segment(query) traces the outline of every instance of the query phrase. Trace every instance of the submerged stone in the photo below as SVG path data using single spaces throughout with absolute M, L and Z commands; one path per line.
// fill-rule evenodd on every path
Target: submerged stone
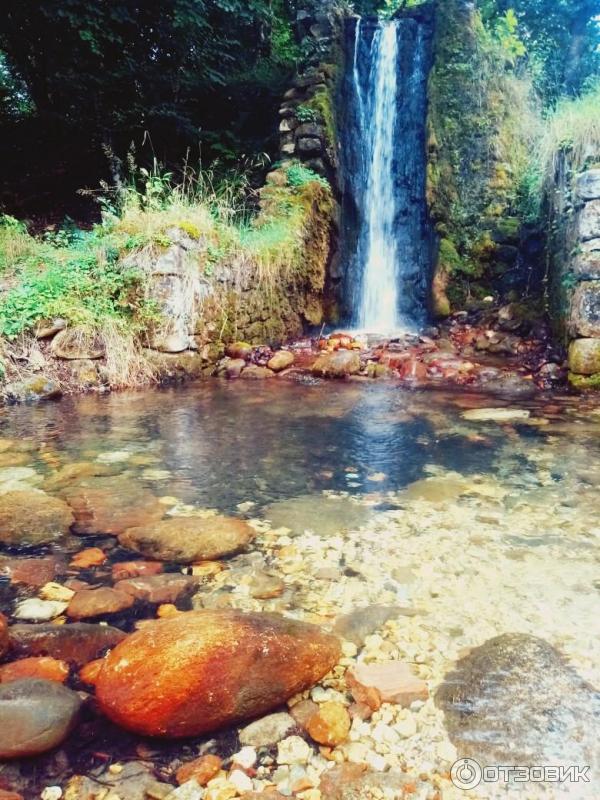
M 305 495 L 275 502 L 265 508 L 264 513 L 265 518 L 269 520 L 274 528 L 285 527 L 291 529 L 294 534 L 302 534 L 306 530 L 312 530 L 321 535 L 326 536 L 338 534 L 345 529 L 355 530 L 365 524 L 372 515 L 372 511 L 368 507 L 351 501 L 346 498 L 328 497 L 322 494 Z
M 353 643 L 360 647 L 364 644 L 366 637 L 382 626 L 390 619 L 396 618 L 401 612 L 400 606 L 386 606 L 373 605 L 358 609 L 337 618 L 333 629 L 335 633 L 345 640 Z
M 119 537 L 121 544 L 131 550 L 136 551 L 149 558 L 187 564 L 200 561 L 212 560 L 237 552 L 248 544 L 255 535 L 254 529 L 243 520 L 233 517 L 215 516 L 206 518 L 192 517 L 172 518 L 142 527 L 132 527 Z
M 69 603 L 66 615 L 73 619 L 84 619 L 116 613 L 130 608 L 134 602 L 134 597 L 124 592 L 108 587 L 78 590 Z
M 102 711 L 116 723 L 143 735 L 174 737 L 198 735 L 269 711 L 315 683 L 333 667 L 341 655 L 338 639 L 313 626 L 273 614 L 246 614 L 236 611 L 198 611 L 152 622 L 126 639 L 109 654 L 96 682 L 97 697 Z
M 0 495 L 0 543 L 15 547 L 26 547 L 47 544 L 62 538 L 68 533 L 74 519 L 72 512 L 68 505 L 59 499 L 34 489 L 30 491 L 10 491 Z
M 115 586 L 116 591 L 127 594 L 136 599 L 155 604 L 174 603 L 178 600 L 192 593 L 198 586 L 200 579 L 194 576 L 189 576 L 176 573 L 132 578 L 119 581 Z
M 32 625 L 12 625 L 9 630 L 10 654 L 16 657 L 31 656 L 48 656 L 81 666 L 103 655 L 105 651 L 113 647 L 125 638 L 126 634 L 115 627 L 85 623 L 76 623 L 63 625 L 44 624 Z
M 84 484 L 66 487 L 61 494 L 73 510 L 75 518 L 74 531 L 83 535 L 104 534 L 119 535 L 129 528 L 139 525 L 147 525 L 160 519 L 164 513 L 164 508 L 150 491 L 130 480 L 124 481 L 118 477 L 107 477 L 87 480 Z
M 436 694 L 436 704 L 443 709 L 450 737 L 462 757 L 474 757 L 482 763 L 527 765 L 565 763 L 598 766 L 598 736 L 600 732 L 600 693 L 584 681 L 555 648 L 542 639 L 524 634 L 505 634 L 489 640 L 459 661 L 453 671 L 448 674 Z
M 81 700 L 76 693 L 55 682 L 37 679 L 27 679 L 0 685 L 0 718 L 3 722 L 0 726 L 0 758 L 9 759 L 37 755 L 52 749 L 63 742 L 75 725 L 81 705 Z

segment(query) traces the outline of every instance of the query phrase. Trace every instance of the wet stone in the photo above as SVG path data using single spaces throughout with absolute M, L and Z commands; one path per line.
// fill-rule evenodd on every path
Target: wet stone
M 154 604 L 175 603 L 180 599 L 190 595 L 197 587 L 200 581 L 197 577 L 178 574 L 165 574 L 161 575 L 132 578 L 120 581 L 114 587 L 117 592 L 124 593 L 136 599 Z
M 380 606 L 374 605 L 356 610 L 346 615 L 338 617 L 334 626 L 334 632 L 342 638 L 359 646 L 364 644 L 366 637 L 378 629 L 389 620 L 397 617 L 401 608 L 392 606 Z
M 73 515 L 70 508 L 61 500 L 36 490 L 29 491 L 11 491 L 0 495 L 0 543 L 14 547 L 25 547 L 43 545 L 56 541 L 66 536 L 73 521 Z
M 84 483 L 68 487 L 62 491 L 62 496 L 71 507 L 75 517 L 74 532 L 83 535 L 108 534 L 117 536 L 129 528 L 139 525 L 148 525 L 160 519 L 164 513 L 164 508 L 150 491 L 129 480 L 125 481 L 118 477 L 107 477 L 88 480 Z
M 75 725 L 81 705 L 81 700 L 76 693 L 52 681 L 29 679 L 0 685 L 0 718 L 2 722 L 0 729 L 0 758 L 9 759 L 40 754 L 52 749 L 64 741 Z
M 108 587 L 100 587 L 95 589 L 86 589 L 76 592 L 68 605 L 67 614 L 71 619 L 83 619 L 121 612 L 131 607 L 134 602 L 134 597 L 126 592 Z
M 248 544 L 255 535 L 254 530 L 243 520 L 231 517 L 216 516 L 207 518 L 191 517 L 180 517 L 129 529 L 120 538 L 121 544 L 129 549 L 142 553 L 146 557 L 167 561 L 186 564 L 214 559 L 237 552 Z
M 57 626 L 50 624 L 26 625 L 14 625 L 10 627 L 10 654 L 15 657 L 34 656 L 48 656 L 81 666 L 101 656 L 109 649 L 125 638 L 126 634 L 114 627 L 87 623 L 76 623 Z
M 475 758 L 482 763 L 527 765 L 564 763 L 591 765 L 593 770 L 598 768 L 599 755 L 597 746 L 600 714 L 600 693 L 584 681 L 557 650 L 544 640 L 527 634 L 505 634 L 489 640 L 459 661 L 453 671 L 446 676 L 435 697 L 436 704 L 443 709 L 450 737 L 461 756 Z
M 239 731 L 239 739 L 241 744 L 256 747 L 265 747 L 275 744 L 285 738 L 296 727 L 296 723 L 293 717 L 289 714 L 285 712 L 280 712 L 265 716 L 251 723 Z
M 128 637 L 110 653 L 96 683 L 97 697 L 102 711 L 117 724 L 143 735 L 174 737 L 196 735 L 260 715 L 280 705 L 295 694 L 313 685 L 331 669 L 341 655 L 338 640 L 315 626 L 271 614 L 246 614 L 235 611 L 195 611 L 147 623 L 142 629 Z

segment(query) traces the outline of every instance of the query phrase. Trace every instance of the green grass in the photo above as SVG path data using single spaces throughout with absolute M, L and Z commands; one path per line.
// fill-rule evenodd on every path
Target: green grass
M 215 188 L 208 174 L 186 175 L 183 184 L 173 186 L 170 175 L 161 174 L 158 169 L 143 174 L 144 182 L 140 189 L 130 186 L 117 202 L 104 202 L 104 219 L 91 232 L 80 231 L 70 225 L 41 239 L 30 236 L 24 225 L 11 217 L 0 217 L 0 277 L 5 285 L 0 300 L 0 336 L 11 340 L 33 330 L 38 321 L 61 317 L 71 326 L 98 331 L 106 327 L 140 335 L 161 324 L 155 307 L 146 298 L 147 269 L 181 232 L 198 243 L 198 257 L 192 268 L 210 278 L 223 264 L 232 269 L 253 269 L 258 285 L 276 284 L 303 266 L 302 247 L 315 195 L 327 200 L 331 192 L 325 180 L 296 162 L 279 171 L 278 181 L 261 189 L 260 212 L 249 216 L 238 185 L 229 184 Z

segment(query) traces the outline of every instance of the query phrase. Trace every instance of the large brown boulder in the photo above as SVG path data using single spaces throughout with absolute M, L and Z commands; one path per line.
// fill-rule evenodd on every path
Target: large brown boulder
M 97 699 L 104 713 L 120 726 L 144 735 L 170 737 L 193 736 L 266 713 L 280 705 L 295 694 L 312 686 L 334 666 L 340 657 L 340 640 L 314 626 L 273 614 L 247 614 L 233 610 L 188 612 L 175 617 L 152 622 L 126 639 L 109 654 L 96 682 Z
M 130 480 L 125 481 L 119 477 L 106 477 L 89 480 L 83 483 L 65 488 L 61 494 L 72 509 L 75 517 L 74 532 L 84 535 L 106 534 L 119 535 L 130 527 L 149 524 L 158 520 L 164 515 L 164 508 L 150 491 Z
M 37 656 L 49 656 L 81 666 L 103 655 L 105 651 L 113 647 L 125 638 L 126 634 L 114 627 L 87 623 L 79 623 L 60 625 L 46 623 L 37 625 L 23 624 L 12 625 L 9 629 L 10 653 L 14 657 Z
M 81 705 L 81 700 L 75 692 L 53 681 L 37 679 L 26 679 L 0 685 L 0 759 L 7 759 L 31 756 L 46 752 L 61 744 L 75 725 Z
M 361 367 L 360 356 L 358 352 L 349 350 L 337 350 L 339 351 L 328 353 L 322 353 L 315 362 L 312 368 L 313 373 L 322 377 L 340 378 L 358 373 Z
M 215 516 L 207 518 L 190 517 L 172 518 L 141 527 L 132 527 L 120 537 L 120 542 L 124 547 L 154 559 L 186 564 L 207 560 L 213 560 L 236 552 L 245 547 L 252 539 L 255 534 L 254 530 L 246 521 L 233 517 Z
M 35 546 L 51 543 L 65 536 L 73 522 L 73 515 L 68 505 L 61 500 L 36 490 L 16 490 L 0 495 L 0 543 L 10 546 Z

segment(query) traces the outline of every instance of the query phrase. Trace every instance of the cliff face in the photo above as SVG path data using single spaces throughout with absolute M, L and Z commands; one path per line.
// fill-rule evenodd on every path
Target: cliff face
M 518 191 L 527 160 L 533 114 L 531 109 L 527 83 L 515 77 L 506 60 L 506 56 L 485 29 L 474 4 L 461 0 L 447 0 L 436 4 L 435 60 L 429 84 L 428 201 L 439 239 L 439 245 L 433 280 L 433 302 L 435 314 L 442 316 L 462 307 L 468 297 L 479 298 L 493 291 L 506 292 L 519 287 L 528 279 L 519 259 L 521 224 L 517 210 Z

